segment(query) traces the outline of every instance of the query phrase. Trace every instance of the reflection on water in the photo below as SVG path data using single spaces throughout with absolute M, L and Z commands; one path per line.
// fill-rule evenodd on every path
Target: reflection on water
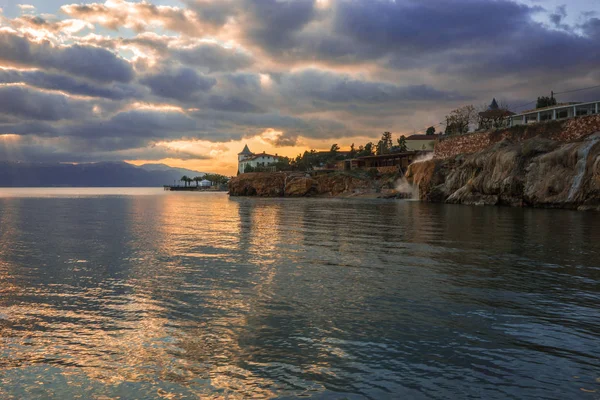
M 600 313 L 600 215 L 565 211 L 428 205 L 414 202 L 310 199 L 230 199 L 222 193 L 165 193 L 155 190 L 22 190 L 0 194 L 0 398 L 283 398 L 297 397 L 330 398 L 600 398 Z

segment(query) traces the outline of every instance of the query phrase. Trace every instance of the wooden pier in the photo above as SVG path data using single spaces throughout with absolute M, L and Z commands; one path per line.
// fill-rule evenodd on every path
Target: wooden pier
M 224 188 L 214 187 L 190 186 L 179 186 L 163 185 L 163 189 L 166 191 L 190 191 L 195 192 L 193 191 L 204 192 L 221 192 L 226 191 L 228 190 Z

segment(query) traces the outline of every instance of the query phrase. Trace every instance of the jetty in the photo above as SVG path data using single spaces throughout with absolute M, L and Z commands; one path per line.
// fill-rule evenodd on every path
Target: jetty
M 195 192 L 193 191 L 210 192 L 219 192 L 228 191 L 227 187 L 222 185 L 218 186 L 214 186 L 208 187 L 204 186 L 190 186 L 168 185 L 163 185 L 163 190 L 168 191 L 190 191 Z

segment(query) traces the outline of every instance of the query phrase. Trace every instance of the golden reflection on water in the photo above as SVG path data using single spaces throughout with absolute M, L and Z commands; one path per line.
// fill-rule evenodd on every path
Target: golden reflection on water
M 460 324 L 446 312 L 434 314 L 436 303 L 451 308 L 446 291 L 456 286 L 463 302 L 456 307 L 459 313 L 471 293 L 490 288 L 473 301 L 479 308 L 515 271 L 502 257 L 529 242 L 556 251 L 576 250 L 566 260 L 582 264 L 597 235 L 573 213 L 540 218 L 531 213 L 460 208 L 460 212 L 444 214 L 439 207 L 407 207 L 406 203 L 379 203 L 375 206 L 347 203 L 250 199 L 228 199 L 224 194 L 171 193 L 167 195 L 48 200 L 52 210 L 42 209 L 37 199 L 0 199 L 0 398 L 10 398 L 5 387 L 15 386 L 15 377 L 36 376 L 22 385 L 31 393 L 61 376 L 66 385 L 85 398 L 116 397 L 267 399 L 286 393 L 307 394 L 326 391 L 325 381 L 353 384 L 356 365 L 399 344 L 379 343 L 380 336 L 395 334 L 389 323 L 404 321 L 407 337 L 416 342 L 413 325 L 456 331 Z M 554 246 L 550 233 L 557 219 L 573 233 Z M 491 229 L 490 243 L 480 240 L 486 228 Z M 364 338 L 363 332 L 375 328 L 378 336 Z M 346 378 L 339 365 L 353 364 Z M 470 231 L 463 229 L 466 221 L 476 221 Z M 294 381 L 298 376 L 313 377 L 314 381 Z M 420 308 L 411 315 L 410 309 L 415 302 Z M 437 344 L 431 340 L 422 351 Z M 487 273 L 495 279 L 480 280 Z
M 183 196 L 163 196 L 158 203 L 145 197 L 132 197 L 122 215 L 126 219 L 125 246 L 131 250 L 130 256 L 120 261 L 128 266 L 126 279 L 110 282 L 98 282 L 98 286 L 85 289 L 64 285 L 46 285 L 31 287 L 10 283 L 7 278 L 17 267 L 5 261 L 4 253 L 19 246 L 18 224 L 26 222 L 17 212 L 2 212 L 0 238 L 0 293 L 15 298 L 42 298 L 45 302 L 32 305 L 8 304 L 4 295 L 0 300 L 2 311 L 0 322 L 10 321 L 9 326 L 0 323 L 0 331 L 5 348 L 0 364 L 2 370 L 25 368 L 35 365 L 57 365 L 68 382 L 75 382 L 73 377 L 82 374 L 105 385 L 116 386 L 130 382 L 173 382 L 187 385 L 199 379 L 205 379 L 214 390 L 223 389 L 226 398 L 270 398 L 275 395 L 268 387 L 273 385 L 272 381 L 255 375 L 235 365 L 245 356 L 239 344 L 239 334 L 247 323 L 247 315 L 253 308 L 246 296 L 238 291 L 216 286 L 204 292 L 205 305 L 222 311 L 222 315 L 203 322 L 186 321 L 184 333 L 171 325 L 165 305 L 155 299 L 165 289 L 162 283 L 170 280 L 176 290 L 195 290 L 177 277 L 180 272 L 193 270 L 206 259 L 227 258 L 231 249 L 257 247 L 257 256 L 273 253 L 274 247 L 265 243 L 274 240 L 260 231 L 268 224 L 277 224 L 275 209 L 251 219 L 257 223 L 243 226 L 236 209 L 238 205 L 222 196 L 220 201 L 203 203 L 199 197 Z M 256 269 L 254 290 L 259 291 L 272 280 L 273 270 L 265 264 Z M 78 302 L 96 303 L 93 310 L 76 311 Z M 180 398 L 179 394 L 161 390 L 156 393 L 163 398 Z M 115 287 L 130 293 L 115 297 Z M 206 388 L 190 391 L 202 396 Z M 85 265 L 77 269 L 92 269 L 95 265 Z M 109 225 L 101 226 L 100 231 L 110 229 Z M 78 262 L 66 260 L 65 265 Z

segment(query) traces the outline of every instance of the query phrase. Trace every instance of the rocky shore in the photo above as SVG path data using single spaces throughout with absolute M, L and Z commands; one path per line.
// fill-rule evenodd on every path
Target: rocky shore
M 302 197 L 309 196 L 364 197 L 404 198 L 413 195 L 423 201 L 476 205 L 502 205 L 524 207 L 562 208 L 584 210 L 600 210 L 600 114 L 568 120 L 514 127 L 501 131 L 476 133 L 444 139 L 436 145 L 435 157 L 431 160 L 410 164 L 405 177 L 393 174 L 375 176 L 365 171 L 341 171 L 311 176 L 303 173 L 257 173 L 243 174 L 231 180 L 229 184 L 230 196 Z
M 402 197 L 407 195 L 396 191 L 395 186 L 400 176 L 396 174 L 388 174 L 373 178 L 363 171 L 357 172 L 349 172 L 340 171 L 319 174 L 312 176 L 304 173 L 292 172 L 258 173 L 250 173 L 242 174 L 230 180 L 229 185 L 229 192 L 231 196 L 287 197 L 356 197 L 387 198 Z
M 505 139 L 481 151 L 471 154 L 460 154 L 441 159 L 436 159 L 410 165 L 406 175 L 407 181 L 418 188 L 419 198 L 424 201 L 453 203 L 457 204 L 522 206 L 587 210 L 589 209 L 600 210 L 600 133 L 592 133 L 569 143 L 539 136 L 520 142 Z

